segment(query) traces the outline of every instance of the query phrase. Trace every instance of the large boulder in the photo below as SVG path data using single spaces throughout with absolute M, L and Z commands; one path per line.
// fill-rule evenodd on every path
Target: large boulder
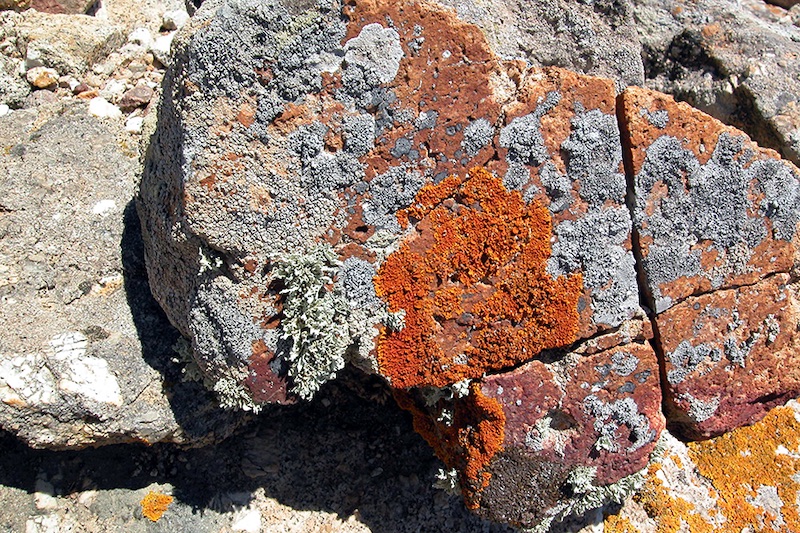
M 136 141 L 88 113 L 84 102 L 14 111 L 0 118 L 0 135 L 9 145 L 0 157 L 0 271 L 0 325 L 4 332 L 0 341 L 0 426 L 35 448 L 64 449 L 127 442 L 176 442 L 194 444 L 213 442 L 230 434 L 243 419 L 243 414 L 223 412 L 199 383 L 183 382 L 180 368 L 170 360 L 180 357 L 173 347 L 179 338 L 150 296 L 143 263 L 139 224 L 131 201 L 139 168 L 136 151 L 127 146 Z
M 177 36 L 138 196 L 151 289 L 173 324 L 191 343 L 194 358 L 224 406 L 251 409 L 308 399 L 348 364 L 383 377 L 446 465 L 469 507 L 496 520 L 527 527 L 545 524 L 622 497 L 634 487 L 667 422 L 691 436 L 706 437 L 758 419 L 770 407 L 799 392 L 794 374 L 775 370 L 798 364 L 788 323 L 793 319 L 797 169 L 735 131 L 660 94 L 630 88 L 619 94 L 624 76 L 611 80 L 499 58 L 502 40 L 464 19 L 474 16 L 433 1 L 208 0 Z M 679 352 L 698 330 L 722 345 L 753 352 L 713 371 L 688 369 L 676 381 L 669 365 L 687 365 Z M 678 255 L 676 266 L 657 260 L 665 251 Z M 668 385 L 666 416 L 661 412 L 662 385 Z M 696 261 L 697 273 L 677 268 Z M 706 292 L 713 302 L 694 302 Z

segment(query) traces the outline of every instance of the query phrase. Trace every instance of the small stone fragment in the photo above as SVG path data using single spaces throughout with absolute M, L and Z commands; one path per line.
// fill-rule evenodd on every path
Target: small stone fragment
M 89 105 L 89 113 L 94 116 L 101 118 L 107 118 L 116 119 L 121 117 L 122 113 L 120 109 L 103 98 L 98 95 L 90 100 Z
M 58 72 L 54 69 L 45 67 L 35 67 L 27 71 L 26 78 L 30 84 L 39 89 L 54 88 L 57 86 L 59 78 Z
M 118 103 L 118 106 L 123 112 L 128 113 L 139 107 L 144 107 L 148 105 L 153 96 L 154 92 L 151 88 L 145 85 L 140 85 L 128 90 L 123 94 Z

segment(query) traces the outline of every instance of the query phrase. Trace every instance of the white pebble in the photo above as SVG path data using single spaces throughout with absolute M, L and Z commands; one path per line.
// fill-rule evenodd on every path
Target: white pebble
M 179 9 L 165 12 L 162 18 L 162 29 L 169 31 L 179 29 L 189 20 L 189 14 L 184 10 Z
M 122 117 L 122 111 L 116 106 L 110 103 L 104 98 L 98 96 L 92 99 L 89 103 L 89 113 L 94 116 L 101 118 L 110 118 L 114 119 Z
M 156 59 L 165 66 L 169 66 L 170 62 L 171 62 L 170 51 L 174 33 L 170 33 L 159 37 L 154 41 L 150 49 Z
M 128 88 L 127 84 L 121 80 L 112 79 L 107 82 L 105 86 L 100 92 L 101 96 L 108 100 L 114 101 L 119 99 L 125 92 Z
M 262 527 L 261 515 L 258 509 L 251 509 L 245 508 L 238 512 L 234 515 L 231 527 L 234 531 L 244 531 L 250 533 L 258 533 Z
M 135 116 L 137 117 L 132 117 L 127 120 L 125 126 L 125 130 L 130 133 L 141 133 L 144 120 L 144 118 L 139 116 Z
M 98 202 L 94 205 L 92 209 L 92 213 L 96 215 L 101 215 L 105 214 L 116 207 L 115 201 L 107 199 Z
M 5 104 L 0 104 L 0 117 L 10 114 L 10 110 L 11 111 L 9 106 Z
M 130 43 L 141 47 L 145 49 L 149 49 L 153 42 L 153 38 L 151 32 L 146 28 L 141 27 L 135 29 L 128 37 L 128 43 Z

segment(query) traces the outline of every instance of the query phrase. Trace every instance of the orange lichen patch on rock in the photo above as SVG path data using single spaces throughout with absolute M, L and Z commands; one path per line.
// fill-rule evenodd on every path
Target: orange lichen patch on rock
M 392 312 L 405 311 L 405 327 L 399 331 L 383 331 L 378 342 L 378 361 L 381 372 L 398 388 L 430 385 L 441 387 L 469 378 L 478 377 L 488 370 L 504 368 L 532 358 L 545 349 L 569 345 L 576 340 L 578 325 L 577 301 L 582 292 L 581 274 L 553 278 L 545 271 L 550 253 L 551 222 L 548 210 L 537 203 L 526 204 L 518 191 L 508 192 L 500 180 L 484 169 L 471 170 L 464 182 L 454 189 L 453 177 L 444 185 L 423 189 L 421 199 L 408 211 L 422 217 L 416 228 L 416 233 L 385 261 L 375 279 L 376 293 L 388 302 Z M 439 189 L 451 191 L 446 199 L 440 200 Z
M 791 532 L 800 530 L 800 515 L 796 504 L 800 490 L 800 426 L 797 409 L 790 406 L 775 408 L 761 421 L 753 426 L 738 428 L 727 434 L 709 441 L 689 443 L 689 453 L 699 472 L 712 483 L 719 494 L 719 508 L 727 519 L 720 531 L 735 533 L 746 530 Z
M 437 455 L 448 468 L 456 469 L 466 504 L 473 509 L 478 508 L 480 492 L 488 486 L 491 475 L 487 467 L 492 459 L 502 448 L 504 440 L 505 416 L 502 407 L 497 400 L 485 396 L 478 385 L 472 384 L 468 396 L 454 400 L 452 404 L 445 408 L 452 408 L 452 420 L 448 422 L 433 417 L 433 410 L 420 404 L 411 393 L 396 388 L 394 394 L 399 405 L 412 413 L 414 428 L 433 448 Z
M 603 525 L 603 533 L 641 533 L 641 531 L 633 525 L 629 519 L 616 515 L 610 515 L 605 518 Z
M 653 463 L 648 468 L 647 480 L 643 488 L 633 498 L 657 524 L 653 533 L 678 533 L 685 530 L 686 525 L 692 533 L 711 533 L 715 531 L 715 526 L 702 519 L 695 511 L 695 505 L 681 497 L 672 495 L 660 477 L 661 464 Z M 613 528 L 614 521 L 608 517 L 604 525 L 612 524 L 612 531 L 618 531 Z M 625 520 L 623 517 L 617 520 Z
M 165 494 L 150 491 L 143 499 L 140 503 L 143 515 L 151 521 L 156 522 L 162 517 L 174 499 L 173 497 Z

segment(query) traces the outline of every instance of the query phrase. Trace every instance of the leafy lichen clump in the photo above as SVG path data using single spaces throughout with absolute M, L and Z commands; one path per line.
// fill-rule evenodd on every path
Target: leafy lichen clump
M 345 366 L 345 354 L 350 343 L 347 302 L 341 292 L 333 283 L 334 277 L 340 266 L 338 258 L 330 245 L 321 244 L 305 253 L 293 253 L 275 264 L 275 276 L 281 279 L 285 287 L 281 292 L 284 297 L 283 313 L 284 317 L 281 322 L 282 338 L 291 344 L 283 356 L 289 363 L 288 375 L 294 382 L 292 392 L 304 399 L 310 399 L 323 383 L 333 378 Z

